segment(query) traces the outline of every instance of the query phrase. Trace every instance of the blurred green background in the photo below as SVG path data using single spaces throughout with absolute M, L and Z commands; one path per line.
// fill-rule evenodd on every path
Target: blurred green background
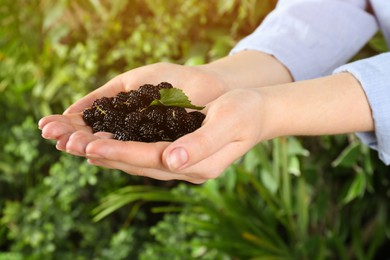
M 121 72 L 147 64 L 162 61 L 192 65 L 202 64 L 225 56 L 238 40 L 253 31 L 275 4 L 276 0 L 222 0 L 216 1 L 174 0 L 115 0 L 0 0 L 0 251 L 0 259 L 249 259 L 389 259 L 390 235 L 389 220 L 390 196 L 389 169 L 378 160 L 376 153 L 361 144 L 354 135 L 325 136 L 320 138 L 280 138 L 260 144 L 233 165 L 220 178 L 198 186 L 174 181 L 164 182 L 130 176 L 121 172 L 90 166 L 82 159 L 57 151 L 53 142 L 42 139 L 36 123 L 42 116 L 63 111 L 68 105 Z M 354 59 L 363 58 L 386 50 L 383 39 L 379 33 Z

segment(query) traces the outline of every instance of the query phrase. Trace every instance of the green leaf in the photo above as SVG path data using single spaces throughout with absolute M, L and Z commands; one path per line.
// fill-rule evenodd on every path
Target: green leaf
M 387 46 L 386 42 L 383 36 L 383 34 L 379 33 L 377 33 L 369 42 L 369 46 L 376 51 L 380 53 L 383 53 L 389 51 L 388 47 Z
M 343 200 L 343 203 L 346 204 L 355 199 L 356 198 L 361 197 L 363 196 L 366 189 L 366 186 L 367 182 L 365 174 L 363 172 L 359 172 L 354 179 L 351 184 L 346 195 Z
M 350 167 L 356 163 L 358 159 L 359 155 L 360 144 L 358 142 L 354 142 L 350 144 L 349 144 L 336 159 L 332 162 L 332 166 L 335 167 L 342 166 L 346 167 Z
M 279 187 L 279 178 L 275 175 L 271 174 L 273 173 L 265 169 L 263 169 L 261 173 L 261 179 L 263 183 L 264 187 L 266 187 L 271 194 L 275 194 L 277 191 Z
M 173 106 L 185 108 L 195 109 L 197 110 L 201 110 L 205 107 L 197 106 L 193 105 L 189 99 L 181 89 L 175 88 L 171 88 L 169 89 L 161 89 L 160 92 L 160 99 L 156 99 L 151 102 L 150 106 L 154 105 Z
M 289 158 L 288 167 L 288 172 L 296 176 L 300 176 L 301 174 L 300 166 L 300 162 L 297 156 L 293 156 Z

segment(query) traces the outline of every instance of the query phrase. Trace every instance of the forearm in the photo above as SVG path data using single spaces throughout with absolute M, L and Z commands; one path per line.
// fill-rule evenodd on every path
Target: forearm
M 350 73 L 341 73 L 334 75 L 317 79 L 257 89 L 261 94 L 265 108 L 262 135 L 263 140 L 280 136 L 297 135 L 319 135 L 349 133 L 361 131 L 369 131 L 374 130 L 374 125 L 371 110 L 365 94 L 359 82 Z
M 233 55 L 228 56 L 208 64 L 199 66 L 199 68 L 204 69 L 218 77 L 218 78 L 224 82 L 225 92 L 233 89 L 242 88 L 251 88 L 267 86 L 292 82 L 292 78 L 287 68 L 274 57 L 265 53 L 258 51 L 249 50 L 239 52 Z

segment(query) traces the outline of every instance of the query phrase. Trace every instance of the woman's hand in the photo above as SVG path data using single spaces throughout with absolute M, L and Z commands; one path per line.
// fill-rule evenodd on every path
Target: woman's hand
M 82 132 L 86 134 L 88 138 L 91 138 L 92 133 L 90 128 L 86 126 L 82 118 L 82 111 L 93 103 L 94 100 L 104 96 L 111 97 L 122 91 L 127 91 L 138 88 L 140 86 L 147 83 L 152 84 L 157 84 L 164 81 L 171 83 L 175 87 L 182 88 L 189 97 L 193 104 L 200 105 L 206 104 L 221 95 L 225 90 L 225 83 L 218 77 L 214 74 L 200 67 L 192 67 L 163 63 L 155 64 L 135 69 L 122 74 L 114 78 L 103 86 L 92 92 L 72 105 L 65 111 L 63 115 L 53 115 L 45 117 L 39 121 L 39 127 L 42 131 L 42 136 L 47 139 L 52 139 L 57 140 L 57 149 L 78 155 L 83 156 L 84 152 L 80 150 L 75 151 L 71 150 L 71 146 L 67 147 L 68 141 L 71 135 L 76 132 Z
M 318 135 L 347 133 L 374 130 L 373 119 L 368 101 L 358 81 L 350 73 L 342 73 L 326 77 L 299 82 L 268 87 L 230 90 L 213 101 L 207 104 L 206 117 L 201 128 L 171 143 L 165 142 L 149 143 L 116 141 L 111 138 L 111 134 L 105 133 L 92 134 L 90 129 L 84 124 L 79 111 L 92 101 L 91 97 L 97 98 L 116 88 L 113 93 L 131 88 L 132 84 L 126 85 L 122 79 L 111 87 L 104 86 L 86 97 L 67 110 L 66 114 L 50 116 L 41 120 L 40 125 L 44 137 L 57 140 L 57 147 L 75 155 L 87 157 L 92 164 L 121 170 L 128 173 L 164 180 L 178 179 L 200 184 L 209 179 L 218 177 L 226 168 L 260 141 L 287 135 Z M 197 95 L 193 89 L 202 87 L 202 81 L 194 79 L 187 91 L 203 103 L 218 93 L 211 90 L 211 96 L 203 96 L 204 92 Z M 201 79 L 204 75 L 194 69 L 193 74 L 184 76 L 187 78 L 198 74 Z M 182 72 L 191 72 L 191 69 L 184 68 Z
M 125 142 L 111 139 L 109 134 L 105 133 L 92 134 L 81 127 L 75 126 L 67 141 L 66 150 L 73 154 L 88 157 L 90 164 L 121 170 L 130 174 L 144 176 L 162 180 L 183 180 L 194 183 L 202 183 L 209 179 L 216 178 L 231 164 L 261 140 L 262 119 L 265 111 L 261 109 L 262 100 L 257 90 L 233 90 L 208 104 L 206 112 L 207 116 L 202 127 L 194 132 L 184 136 L 172 143 L 164 142 L 151 143 L 131 142 Z
M 159 63 L 138 68 L 122 74 L 116 77 L 103 86 L 92 92 L 72 105 L 61 115 L 48 116 L 42 119 L 38 124 L 44 138 L 57 140 L 57 148 L 60 150 L 66 150 L 67 143 L 71 134 L 79 130 L 91 134 L 90 129 L 86 127 L 81 117 L 81 112 L 86 108 L 90 106 L 94 100 L 106 96 L 108 97 L 113 96 L 122 91 L 129 91 L 147 83 L 152 84 L 157 84 L 164 81 L 171 83 L 174 87 L 182 88 L 189 97 L 193 104 L 200 105 L 204 105 L 220 96 L 228 91 L 235 89 L 243 89 L 254 88 L 283 83 L 291 82 L 292 80 L 288 70 L 276 59 L 272 56 L 258 51 L 252 51 L 248 50 L 237 53 L 238 54 L 228 56 L 214 62 L 200 66 L 194 67 L 185 66 L 166 63 Z
M 209 64 L 196 67 L 192 67 L 162 63 L 150 65 L 132 70 L 116 77 L 100 88 L 92 92 L 68 108 L 63 115 L 51 115 L 40 120 L 39 127 L 42 131 L 42 136 L 47 139 L 53 139 L 57 141 L 57 149 L 76 155 L 87 157 L 91 163 L 111 168 L 120 169 L 128 173 L 166 180 L 173 179 L 185 180 L 195 183 L 201 183 L 208 179 L 217 177 L 222 171 L 259 141 L 261 127 L 256 123 L 261 121 L 262 110 L 258 109 L 261 104 L 261 100 L 255 101 L 255 97 L 259 98 L 256 90 L 244 90 L 259 87 L 288 82 L 292 80 L 288 70 L 272 56 L 256 51 L 244 51 Z M 94 100 L 104 96 L 111 97 L 122 91 L 129 91 L 147 83 L 156 84 L 164 81 L 169 82 L 175 87 L 182 88 L 194 105 L 204 105 L 210 102 L 204 124 L 199 130 L 172 143 L 163 142 L 155 143 L 121 142 L 112 139 L 112 135 L 107 133 L 99 133 L 93 134 L 90 128 L 86 126 L 82 118 L 82 111 L 92 104 Z M 218 101 L 211 102 L 219 97 Z

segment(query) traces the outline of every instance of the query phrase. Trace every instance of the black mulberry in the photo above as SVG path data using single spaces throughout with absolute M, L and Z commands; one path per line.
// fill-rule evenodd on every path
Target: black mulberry
M 162 82 L 157 85 L 145 84 L 140 86 L 138 90 L 133 90 L 126 92 L 120 92 L 114 97 L 103 97 L 94 101 L 91 107 L 84 110 L 83 114 L 83 118 L 86 124 L 91 127 L 94 133 L 103 131 L 112 133 L 115 140 L 124 141 L 137 141 L 146 142 L 173 141 L 182 136 L 196 130 L 202 125 L 205 115 L 200 112 L 196 111 L 188 113 L 184 108 L 178 107 L 154 105 L 150 106 L 151 102 L 156 99 L 160 99 L 160 89 L 165 89 L 172 88 L 171 84 L 167 82 Z

